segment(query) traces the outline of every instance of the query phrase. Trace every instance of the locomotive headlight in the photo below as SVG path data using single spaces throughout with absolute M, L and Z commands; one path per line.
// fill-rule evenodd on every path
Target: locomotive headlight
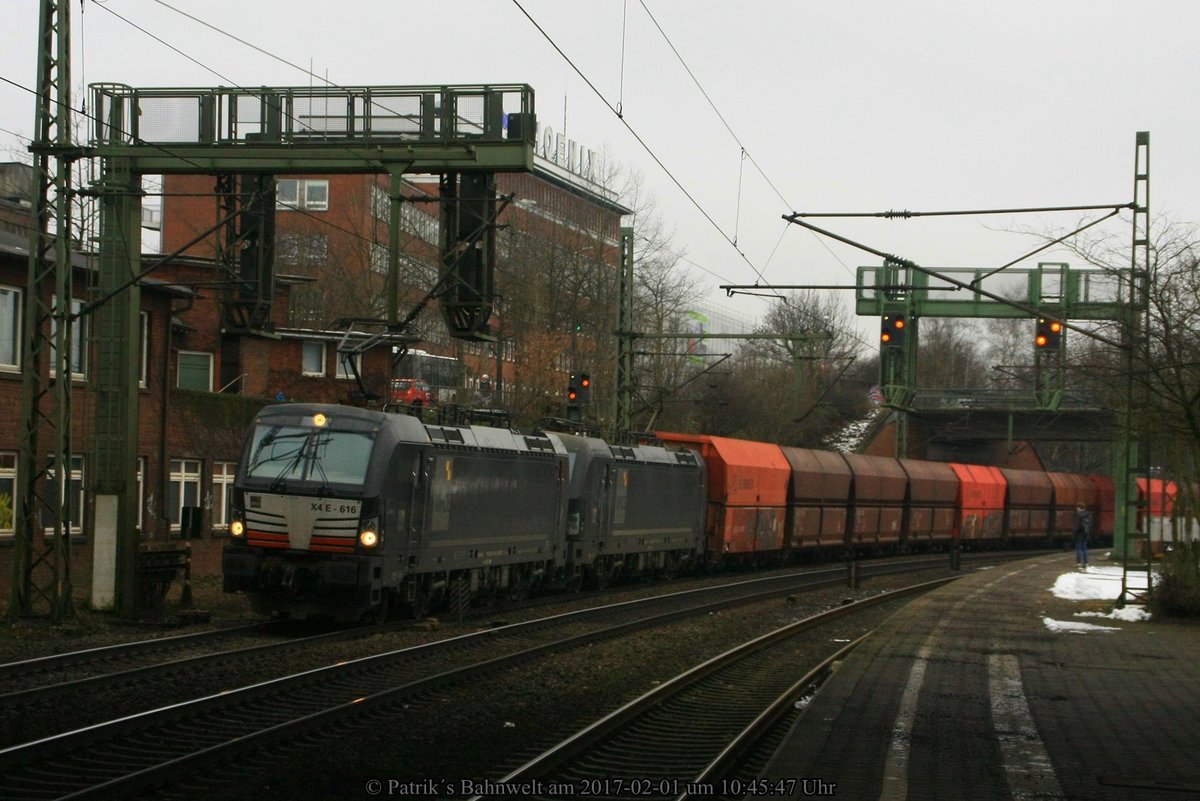
M 235 519 L 230 522 L 229 531 L 230 535 L 234 537 L 242 537 L 245 532 L 245 527 L 243 521 L 239 519 Z
M 363 521 L 360 527 L 358 538 L 360 545 L 365 548 L 373 548 L 377 546 L 379 542 L 379 537 L 378 518 L 374 517 Z

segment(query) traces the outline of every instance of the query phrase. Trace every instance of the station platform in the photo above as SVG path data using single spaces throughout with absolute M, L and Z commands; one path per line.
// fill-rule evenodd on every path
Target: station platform
M 1073 552 L 1033 558 L 979 571 L 925 595 L 891 617 L 838 667 L 807 707 L 763 773 L 775 788 L 794 788 L 792 796 L 893 801 L 936 799 L 1073 799 L 1091 801 L 1200 799 L 1200 624 L 1149 620 L 1131 621 L 1103 617 L 1120 593 L 1120 568 L 1106 567 L 1103 551 L 1092 550 L 1093 565 L 1082 577 L 1112 584 L 1109 600 L 1070 600 L 1051 592 L 1061 577 L 1068 586 L 1076 572 Z

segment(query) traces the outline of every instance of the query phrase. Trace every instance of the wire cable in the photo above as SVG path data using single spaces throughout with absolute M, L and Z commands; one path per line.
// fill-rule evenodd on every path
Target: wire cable
M 748 159 L 769 187 L 787 208 L 793 206 L 773 182 L 762 167 L 752 156 L 707 92 L 659 22 L 646 5 L 645 0 L 640 0 L 642 7 L 671 50 L 729 134 L 741 150 L 743 162 Z M 851 277 L 856 277 L 854 272 L 817 234 L 812 234 L 813 238 L 822 245 L 825 249 Z M 739 169 L 739 210 L 742 177 L 740 164 Z M 764 273 L 767 265 L 763 266 Z
M 653 150 L 621 114 L 617 110 L 547 32 L 529 13 L 518 0 L 511 1 L 597 97 L 621 122 L 638 143 L 720 236 L 726 240 L 761 280 L 765 280 L 760 271 L 699 202 L 683 185 Z
M 789 209 L 793 206 L 770 179 L 762 168 L 750 154 L 729 123 L 708 94 L 669 37 L 657 20 L 646 5 L 645 0 L 640 0 L 640 4 L 669 47 L 728 132 L 741 149 L 745 158 L 750 161 L 777 196 Z
M 622 29 L 620 61 L 618 100 L 616 106 L 617 115 L 621 118 L 623 111 L 623 93 L 625 61 L 626 31 L 628 0 L 624 0 L 622 12 Z

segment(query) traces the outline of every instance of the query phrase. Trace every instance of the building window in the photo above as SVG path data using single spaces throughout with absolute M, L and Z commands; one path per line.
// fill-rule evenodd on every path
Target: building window
M 302 346 L 302 375 L 309 376 L 324 376 L 326 372 L 326 343 L 319 341 L 303 341 Z
M 233 495 L 233 487 L 236 468 L 236 462 L 214 462 L 213 469 L 211 503 L 211 525 L 215 528 L 223 529 L 227 528 L 231 515 Z
M 276 186 L 276 203 L 278 209 L 292 210 L 324 211 L 328 209 L 329 189 L 329 181 L 325 179 L 278 179 Z
M 371 184 L 370 196 L 372 212 L 372 216 L 376 219 L 382 222 L 390 222 L 391 214 L 391 201 L 390 196 L 387 190 L 377 184 Z
M 81 380 L 85 377 L 85 357 L 86 351 L 84 346 L 85 338 L 86 322 L 84 318 L 76 317 L 73 321 L 70 328 L 70 370 L 72 379 Z M 54 377 L 57 349 L 56 345 L 57 325 L 57 320 L 52 317 L 50 331 L 50 359 L 49 374 Z M 82 300 L 73 299 L 70 306 L 72 315 L 77 315 L 82 307 Z
M 361 353 L 345 353 L 339 352 L 337 355 L 337 365 L 336 378 L 341 379 L 352 379 L 356 373 L 361 376 Z M 350 365 L 351 360 L 353 360 L 354 371 L 351 370 Z
M 137 492 L 137 501 L 136 526 L 139 531 L 143 530 L 145 499 L 145 477 L 147 460 L 146 457 L 137 457 L 137 472 L 136 476 Z
M 21 317 L 22 313 L 21 302 L 22 294 L 20 290 L 12 287 L 0 286 L 0 371 L 19 372 L 21 353 Z
M 278 261 L 291 264 L 315 265 L 324 263 L 327 259 L 328 253 L 328 237 L 323 234 L 309 234 L 279 233 L 276 238 L 276 257 Z
M 149 312 L 140 312 L 141 324 L 141 340 L 139 374 L 139 387 L 145 389 L 148 385 L 149 341 Z
M 374 272 L 381 274 L 386 275 L 388 271 L 389 259 L 389 247 L 382 243 L 372 242 L 370 248 L 370 269 Z
M 206 391 L 212 391 L 213 356 L 211 353 L 179 351 L 178 356 L 178 377 L 177 384 L 178 388 Z
M 17 476 L 16 459 L 18 455 L 14 452 L 0 452 L 0 537 L 13 537 L 15 526 L 16 482 Z
M 70 533 L 82 533 L 82 517 L 84 506 L 84 459 L 82 455 L 71 455 L 71 471 L 67 493 L 67 502 L 68 506 L 67 519 Z M 54 519 L 54 511 L 48 507 L 42 509 L 42 524 L 47 534 L 53 534 L 53 529 L 45 526 L 46 521 Z M 53 455 L 50 456 L 51 467 L 47 475 L 47 481 L 54 481 L 56 477 L 55 470 L 53 466 Z
M 184 507 L 198 507 L 200 498 L 201 468 L 201 460 L 171 460 L 168 490 L 168 512 L 172 531 L 181 531 L 182 511 Z

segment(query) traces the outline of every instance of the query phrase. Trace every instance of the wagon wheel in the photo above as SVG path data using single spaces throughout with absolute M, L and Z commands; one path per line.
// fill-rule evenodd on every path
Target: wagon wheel
M 385 623 L 392 611 L 392 594 L 389 590 L 384 590 L 381 595 L 381 599 L 379 604 L 367 610 L 363 615 L 364 622 L 379 624 Z
M 526 599 L 530 594 L 531 586 L 529 570 L 527 568 L 517 570 L 515 575 L 511 578 L 509 586 L 506 593 L 507 600 L 512 601 L 518 601 Z
M 421 619 L 427 616 L 432 605 L 432 595 L 426 583 L 420 581 L 408 594 L 408 598 L 405 604 L 405 613 L 411 619 Z
M 604 589 L 608 587 L 611 580 L 611 571 L 608 562 L 603 558 L 598 558 L 593 566 L 592 577 L 592 582 L 595 589 Z

